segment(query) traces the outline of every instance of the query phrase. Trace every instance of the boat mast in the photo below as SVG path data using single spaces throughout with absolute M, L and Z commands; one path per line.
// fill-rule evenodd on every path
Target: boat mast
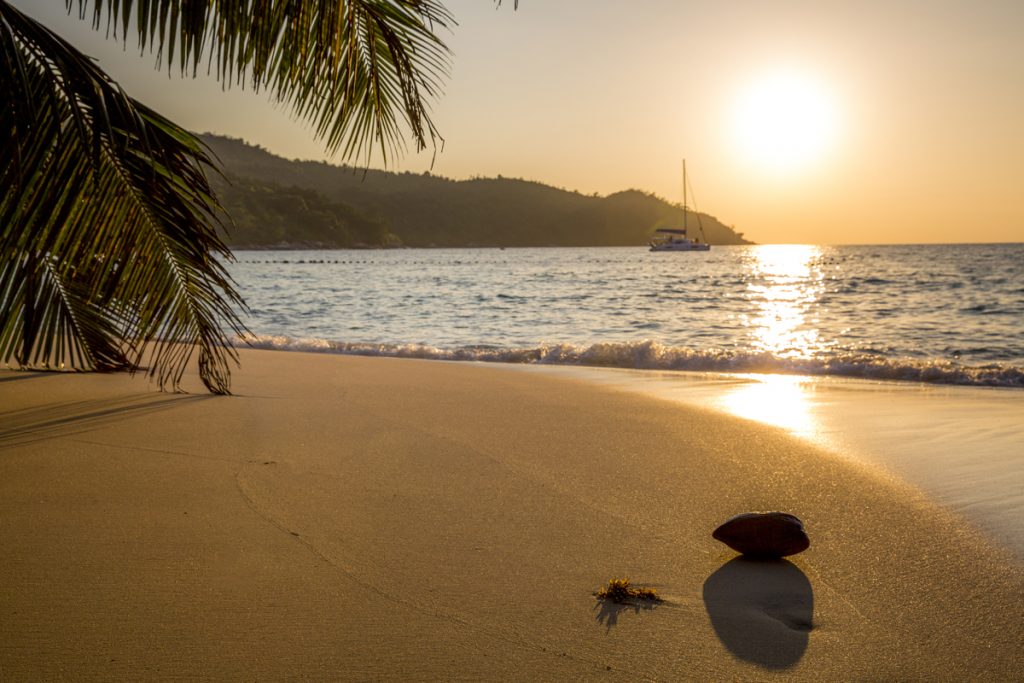
M 684 158 L 682 162 L 683 192 L 683 197 L 684 227 L 683 229 L 686 236 L 687 228 L 687 198 L 686 175 L 686 162 Z

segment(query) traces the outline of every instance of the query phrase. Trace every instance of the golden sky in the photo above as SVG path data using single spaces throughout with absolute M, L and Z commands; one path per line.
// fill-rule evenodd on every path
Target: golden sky
M 446 93 L 434 106 L 435 121 L 446 141 L 431 170 L 447 177 L 496 176 L 521 177 L 591 194 L 638 188 L 680 201 L 680 162 L 685 157 L 698 207 L 760 242 L 825 244 L 1024 241 L 1024 0 L 864 0 L 860 2 L 720 0 L 520 0 L 518 12 L 507 2 L 497 11 L 489 0 L 450 0 L 459 25 L 445 38 L 455 55 Z M 99 62 L 134 96 L 191 129 L 241 137 L 288 158 L 327 158 L 307 127 L 261 95 L 235 90 L 225 93 L 212 80 L 183 80 L 154 72 L 152 56 L 138 57 L 133 37 L 127 52 L 64 11 L 63 0 L 14 0 L 14 4 L 49 25 Z M 430 168 L 433 155 L 410 153 L 392 169 L 418 171 Z

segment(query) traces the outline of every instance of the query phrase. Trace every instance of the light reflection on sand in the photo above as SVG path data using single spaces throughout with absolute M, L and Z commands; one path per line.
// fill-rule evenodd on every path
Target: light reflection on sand
M 558 367 L 548 367 L 544 371 L 568 374 L 589 381 L 724 412 L 774 427 L 845 457 L 887 470 L 964 515 L 1024 560 L 1024 391 L 1003 388 L 969 387 L 772 374 L 724 374 Z M 756 311 L 744 320 L 750 346 L 775 358 L 811 358 L 825 346 L 811 313 L 824 292 L 824 279 L 819 267 L 821 249 L 808 245 L 767 245 L 750 249 L 743 265 L 751 275 L 746 295 Z
M 617 389 L 724 412 L 784 430 L 839 455 L 880 468 L 922 490 L 933 499 L 963 515 L 1024 561 L 1024 391 L 1006 388 L 973 387 L 822 377 L 746 374 L 742 375 L 548 366 L 508 366 L 519 369 L 559 374 Z
M 797 436 L 818 440 L 822 432 L 820 418 L 816 416 L 808 399 L 807 381 L 804 377 L 783 375 L 742 375 L 736 377 L 748 380 L 723 389 L 721 395 L 713 397 L 713 404 L 734 415 L 782 428 Z

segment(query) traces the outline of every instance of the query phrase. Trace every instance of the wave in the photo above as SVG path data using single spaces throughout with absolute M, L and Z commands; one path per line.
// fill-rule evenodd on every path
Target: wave
M 447 349 L 415 344 L 385 344 L 340 342 L 323 339 L 300 339 L 281 336 L 258 336 L 244 340 L 250 347 L 261 349 L 458 361 L 591 366 L 633 369 L 736 373 L 760 373 L 835 376 L 881 380 L 893 380 L 948 384 L 1024 388 L 1024 368 L 1000 365 L 969 366 L 947 361 L 929 361 L 909 359 L 886 359 L 860 354 L 849 354 L 828 358 L 786 358 L 767 353 L 726 350 L 698 350 L 668 346 L 652 341 L 601 343 L 590 345 L 555 344 L 526 348 L 512 348 L 489 346 L 469 346 Z

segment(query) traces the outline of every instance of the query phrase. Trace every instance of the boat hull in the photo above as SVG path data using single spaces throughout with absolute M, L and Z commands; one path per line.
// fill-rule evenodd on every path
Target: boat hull
M 663 252 L 701 251 L 710 251 L 710 245 L 706 243 L 697 243 L 688 240 L 684 241 L 677 241 L 658 243 L 652 243 L 650 246 L 650 251 Z

